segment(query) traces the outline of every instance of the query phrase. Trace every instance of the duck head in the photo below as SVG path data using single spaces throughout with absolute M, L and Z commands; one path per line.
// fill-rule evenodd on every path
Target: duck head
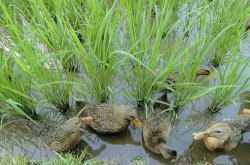
M 203 69 L 199 69 L 196 75 L 197 76 L 206 75 L 211 76 L 215 81 L 217 79 L 214 73 L 213 73 L 208 69 L 207 69 L 201 68 Z
M 73 117 L 67 120 L 61 127 L 66 131 L 74 132 L 78 130 L 79 130 L 79 129 L 82 125 L 83 124 L 87 124 L 89 123 L 94 119 L 90 116 L 86 117 Z
M 211 71 L 209 69 L 205 69 L 201 68 L 203 69 L 199 69 L 197 73 L 197 76 L 202 75 L 211 75 Z
M 174 150 L 163 144 L 161 144 L 160 147 L 160 154 L 166 159 L 175 158 L 177 156 L 177 152 Z
M 230 138 L 232 131 L 231 127 L 228 124 L 224 123 L 215 123 L 209 128 L 204 131 L 199 132 L 195 133 L 193 133 L 194 137 L 194 140 L 198 140 L 210 138 L 213 142 L 218 144 L 218 145 L 222 144 Z
M 127 106 L 121 105 L 118 106 L 118 107 L 120 115 L 126 119 L 126 120 L 130 121 L 138 128 L 139 128 L 143 125 L 142 124 L 138 118 L 138 116 L 135 110 L 132 109 Z

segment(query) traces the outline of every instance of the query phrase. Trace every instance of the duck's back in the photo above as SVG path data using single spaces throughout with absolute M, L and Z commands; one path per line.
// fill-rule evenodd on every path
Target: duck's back
M 100 133 L 113 133 L 122 131 L 128 127 L 129 121 L 125 120 L 125 119 L 118 115 L 116 111 L 120 110 L 116 108 L 115 109 L 114 105 L 104 104 L 100 104 L 98 105 L 86 105 L 86 108 L 85 115 L 94 117 L 93 118 L 93 121 L 88 124 L 88 125 L 96 131 Z
M 65 151 L 69 150 L 73 148 L 77 145 L 81 138 L 81 132 L 79 131 L 73 132 L 75 133 L 65 134 L 65 132 L 60 128 L 56 128 L 56 129 L 47 133 L 44 139 L 45 139 L 45 142 L 48 147 L 48 149 L 59 152 Z
M 42 118 L 36 123 L 34 123 L 28 120 L 26 120 L 26 124 L 29 128 L 31 132 L 33 135 L 38 137 L 42 140 L 43 140 L 49 150 L 60 152 L 72 149 L 80 140 L 81 136 L 81 132 L 79 131 L 67 135 L 65 133 L 62 128 L 61 129 L 62 123 L 60 122 L 52 121 L 48 119 Z
M 45 137 L 48 133 L 48 132 L 52 132 L 61 125 L 61 123 L 54 121 L 51 120 L 47 118 L 39 116 L 39 120 L 35 122 L 32 121 L 27 119 L 20 119 L 18 120 L 22 120 L 27 127 L 29 131 L 30 132 L 31 132 L 33 136 L 39 137 L 41 138 Z
M 144 121 L 143 126 L 143 137 L 145 144 L 148 148 L 152 148 L 159 144 L 166 143 L 171 130 L 171 122 L 169 118 L 167 117 L 157 116 L 155 117 L 151 117 Z

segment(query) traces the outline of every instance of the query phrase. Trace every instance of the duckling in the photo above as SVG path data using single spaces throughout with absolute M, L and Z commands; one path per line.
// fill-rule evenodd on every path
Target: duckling
M 82 117 L 84 118 L 77 117 L 73 117 L 68 120 L 63 124 L 46 120 L 42 121 L 41 121 L 37 124 L 34 123 L 30 121 L 25 122 L 28 127 L 33 135 L 35 135 L 42 139 L 45 143 L 48 149 L 53 151 L 60 152 L 67 151 L 72 149 L 77 145 L 80 140 L 81 136 L 80 127 L 84 124 L 90 123 L 93 119 L 93 118 L 89 116 L 87 117 Z
M 148 149 L 152 152 L 157 154 L 161 154 L 165 159 L 168 159 L 177 155 L 177 152 L 167 146 L 166 145 L 168 138 L 172 128 L 170 118 L 169 116 L 157 115 L 158 116 L 154 116 L 150 117 L 143 122 L 143 138 L 145 146 Z
M 241 115 L 234 119 L 225 119 L 220 121 L 216 121 L 212 122 L 209 124 L 207 129 L 201 132 L 195 133 L 193 134 L 195 140 L 199 140 L 203 139 L 206 146 L 208 150 L 213 151 L 223 151 L 227 152 L 237 147 L 237 144 L 241 141 L 242 137 L 242 133 L 246 132 L 249 128 L 250 122 L 250 116 L 246 115 Z
M 142 124 L 139 120 L 137 114 L 135 110 L 131 109 L 127 106 L 121 105 L 99 104 L 99 105 L 84 103 L 86 102 L 77 102 L 78 109 L 79 108 L 85 107 L 85 112 L 84 110 L 85 115 L 93 117 L 93 121 L 88 124 L 92 129 L 99 133 L 115 133 L 123 131 L 127 128 L 131 121 L 136 127 L 140 128 Z

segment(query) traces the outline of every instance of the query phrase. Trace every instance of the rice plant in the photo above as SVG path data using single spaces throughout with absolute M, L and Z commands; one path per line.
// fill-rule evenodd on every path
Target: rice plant
M 21 71 L 21 69 L 15 62 L 13 56 L 15 56 L 12 51 L 12 53 L 7 53 L 1 50 L 0 55 L 0 78 L 1 76 L 0 83 L 0 100 L 1 106 L 0 113 L 4 114 L 21 116 L 27 118 L 31 118 L 35 119 L 37 118 L 36 107 L 36 100 L 32 95 L 32 88 L 31 84 L 32 78 L 27 74 Z
M 163 44 L 161 39 L 164 32 L 171 31 L 172 27 L 168 28 L 166 26 L 171 16 L 172 2 L 167 2 L 163 3 L 161 10 L 161 15 L 152 16 L 152 9 L 156 6 L 156 1 L 149 1 L 146 9 L 144 6 L 144 1 L 140 0 L 135 3 L 132 1 L 126 1 L 126 8 L 125 12 L 127 20 L 127 26 L 129 38 L 129 48 L 127 52 L 120 52 L 126 56 L 127 56 L 127 64 L 123 66 L 124 70 L 123 74 L 129 88 L 129 94 L 132 100 L 137 103 L 139 108 L 144 108 L 145 104 L 150 104 L 150 99 L 154 98 L 159 89 L 155 87 L 158 80 L 164 81 L 168 76 L 174 68 L 174 65 L 177 64 L 177 60 L 173 58 L 167 59 L 166 58 L 167 55 L 161 52 L 161 49 Z M 161 63 L 163 59 L 169 61 L 168 66 Z M 158 67 L 160 64 L 162 68 Z
M 237 1 L 224 0 L 204 1 L 189 0 L 173 1 L 153 0 L 149 1 L 115 0 L 110 1 L 100 0 L 78 0 L 74 1 L 48 0 L 25 1 L 17 0 L 1 0 L 0 5 L 0 29 L 3 33 L 1 42 L 5 44 L 12 53 L 16 66 L 27 80 L 27 88 L 34 89 L 33 93 L 27 96 L 36 96 L 39 100 L 53 105 L 57 111 L 66 112 L 69 108 L 69 98 L 73 88 L 95 102 L 102 103 L 109 102 L 116 87 L 116 82 L 119 89 L 125 88 L 125 92 L 132 102 L 142 109 L 156 101 L 158 93 L 165 88 L 172 90 L 171 99 L 167 104 L 177 110 L 196 99 L 205 95 L 213 90 L 222 90 L 223 83 L 215 87 L 206 88 L 202 86 L 211 79 L 197 82 L 196 75 L 199 69 L 203 67 L 208 58 L 215 68 L 223 63 L 227 66 L 232 57 L 232 52 L 241 44 L 241 40 L 244 34 L 244 26 L 249 15 L 249 10 L 245 0 Z M 174 84 L 165 83 L 173 74 Z M 82 71 L 77 75 L 75 71 Z M 18 100 L 14 104 L 20 104 Z M 218 95 L 212 92 L 214 96 Z M 217 103 L 213 107 L 217 107 Z
M 248 2 L 244 0 L 238 1 L 224 0 L 222 1 L 218 0 L 214 0 L 210 5 L 210 10 L 208 10 L 209 21 L 206 32 L 208 35 L 208 43 L 225 28 L 229 27 L 216 43 L 211 49 L 209 57 L 210 62 L 214 67 L 218 67 L 224 63 L 224 59 L 228 55 L 226 54 L 236 46 L 240 44 L 240 40 L 244 37 L 245 31 L 245 25 L 249 16 L 250 7 L 245 3 Z
M 18 154 L 10 154 L 3 152 L 0 156 L 0 163 L 6 165 L 29 165 L 27 164 L 34 165 L 38 164 L 41 165 L 116 165 L 116 163 L 111 161 L 99 160 L 89 160 L 83 161 L 88 157 L 89 153 L 85 150 L 84 150 L 77 156 L 72 154 L 72 153 L 61 154 L 59 155 L 58 153 L 58 158 L 53 158 L 47 161 L 36 161 L 29 158 L 26 155 L 22 156 Z
M 96 102 L 103 103 L 108 102 L 110 98 L 110 94 L 112 93 L 113 83 L 117 73 L 118 61 L 119 61 L 118 56 L 114 54 L 116 43 L 116 34 L 117 36 L 116 30 L 119 20 L 123 5 L 122 1 L 120 2 L 116 1 L 109 7 L 110 3 L 104 0 L 94 1 L 89 0 L 87 4 L 88 4 L 89 13 L 80 13 L 84 19 L 85 25 L 83 36 L 85 41 L 83 46 L 77 39 L 77 35 L 73 29 L 73 27 L 71 31 L 73 37 L 74 35 L 74 41 L 71 42 L 76 42 L 76 45 L 74 45 L 74 52 L 81 65 L 84 69 L 85 74 L 83 83 L 87 84 L 88 88 L 88 92 Z
M 206 54 L 201 51 L 205 46 L 202 40 L 204 38 L 198 38 L 196 43 L 191 43 L 191 39 L 185 40 L 185 34 L 192 26 L 197 18 L 198 17 L 190 17 L 190 22 L 182 34 L 174 33 L 175 29 L 181 27 L 185 19 L 176 19 L 175 17 L 176 22 L 171 22 L 176 15 L 175 11 L 173 9 L 177 2 L 166 2 L 162 3 L 160 11 L 154 18 L 151 15 L 152 8 L 156 6 L 156 1 L 150 1 L 147 8 L 143 7 L 143 1 L 139 1 L 135 3 L 127 0 L 126 7 L 127 23 L 130 40 L 129 39 L 130 48 L 128 53 L 123 53 L 128 56 L 130 65 L 124 66 L 126 82 L 128 83 L 131 93 L 128 94 L 137 102 L 138 107 L 144 107 L 155 99 L 156 94 L 163 88 L 174 88 L 165 83 L 168 78 L 175 72 L 179 74 L 175 78 L 179 77 L 181 79 L 176 79 L 177 83 L 183 83 L 176 87 L 178 88 L 175 94 L 175 101 L 174 106 L 177 108 L 183 107 L 188 101 L 192 101 L 195 97 L 189 100 L 185 97 L 189 96 L 192 96 L 194 88 L 188 85 L 192 84 L 194 85 L 195 76 Z M 183 18 L 191 14 L 198 15 L 204 10 L 201 8 L 183 16 Z M 161 38 L 164 33 L 165 39 Z M 186 96 L 185 95 L 185 89 L 186 91 Z
M 238 48 L 240 49 L 236 49 L 230 53 L 230 57 L 227 61 L 224 67 L 222 67 L 217 71 L 218 75 L 218 81 L 216 85 L 217 87 L 215 90 L 210 93 L 211 100 L 212 100 L 211 104 L 208 108 L 208 109 L 211 113 L 215 113 L 219 111 L 230 104 L 237 102 L 239 99 L 240 93 L 244 91 L 245 90 L 250 88 L 250 77 L 245 77 L 243 76 L 245 71 L 249 65 L 250 59 L 249 57 L 246 57 L 242 56 L 242 49 Z
M 43 100 L 46 102 L 52 104 L 55 108 L 55 110 L 64 113 L 70 108 L 69 105 L 69 99 L 71 90 L 73 86 L 74 76 L 72 75 L 68 72 L 64 73 L 62 67 L 57 67 L 62 65 L 58 64 L 51 64 L 50 62 L 53 58 L 47 58 L 45 62 L 46 66 L 39 66 L 40 72 L 35 72 L 31 74 L 35 77 L 34 86 L 37 90 L 39 92 L 45 96 L 46 100 Z
M 130 165 L 147 165 L 150 164 L 145 161 L 145 159 L 144 161 L 142 157 L 138 156 L 136 157 L 131 161 Z
M 34 164 L 49 165 L 53 165 L 57 164 L 64 165 L 78 165 L 82 164 L 83 159 L 85 158 L 88 153 L 84 151 L 79 155 L 81 156 L 75 156 L 72 154 L 68 153 L 68 154 L 59 155 L 58 154 L 59 158 L 53 158 L 46 162 L 36 161 L 29 158 L 26 155 L 22 156 L 18 154 L 13 154 L 13 155 L 3 152 L 0 157 L 0 162 L 1 164 L 10 165 L 23 165 Z
M 58 56 L 58 60 L 62 61 L 62 65 L 66 71 L 74 72 L 79 71 L 79 67 L 75 57 L 71 49 L 72 45 L 71 40 L 67 39 L 70 37 L 67 27 L 69 23 L 75 31 L 80 41 L 83 42 L 83 38 L 81 34 L 81 26 L 83 26 L 83 18 L 78 16 L 79 12 L 84 12 L 84 4 L 82 0 L 74 1 L 65 1 L 39 0 L 36 1 L 25 1 L 21 8 L 23 17 L 29 22 L 33 31 L 37 31 L 36 35 L 43 44 L 47 47 L 48 51 L 53 52 L 64 51 L 66 52 L 59 57 Z
M 198 82 L 196 80 L 198 71 L 204 67 L 205 67 L 206 58 L 211 48 L 215 46 L 217 41 L 221 39 L 228 27 L 224 29 L 219 33 L 208 43 L 207 42 L 206 28 L 208 27 L 207 18 L 206 11 L 207 13 L 208 7 L 206 3 L 205 6 L 200 6 L 200 17 L 197 13 L 193 16 L 193 20 L 198 20 L 189 25 L 194 30 L 189 34 L 192 34 L 189 39 L 183 46 L 186 50 L 182 52 L 185 56 L 179 61 L 181 65 L 180 67 L 176 68 L 176 73 L 174 77 L 175 83 L 175 89 L 173 95 L 173 99 L 174 109 L 178 110 L 182 108 L 186 105 L 194 100 L 199 98 L 209 93 L 214 87 L 209 88 L 203 87 L 207 80 L 211 80 L 211 77 L 202 81 Z M 196 28 L 199 28 L 199 31 L 197 32 Z M 186 35 L 184 31 L 182 35 Z
M 58 57 L 63 56 L 67 53 L 62 51 L 54 53 L 45 53 L 39 44 L 36 37 L 36 31 L 32 31 L 32 26 L 21 16 L 23 19 L 24 25 L 20 25 L 16 20 L 15 14 L 13 16 L 14 9 L 9 8 L 1 3 L 1 6 L 4 12 L 2 19 L 4 23 L 3 27 L 7 33 L 7 36 L 10 36 L 12 42 L 12 46 L 8 48 L 14 51 L 12 52 L 15 53 L 21 58 L 15 58 L 16 63 L 20 66 L 21 70 L 30 77 L 32 77 L 32 81 L 28 83 L 30 87 L 31 86 L 47 98 L 41 100 L 47 102 L 55 106 L 58 111 L 64 112 L 69 109 L 69 93 L 72 86 L 69 82 L 72 76 L 68 72 L 64 73 L 61 67 L 63 65 L 58 61 Z M 7 40 L 4 35 L 2 39 Z
M 10 155 L 6 153 L 2 153 L 1 155 L 0 162 L 1 164 L 10 165 L 24 165 L 32 163 L 35 163 L 26 157 L 20 156 L 21 155 L 10 156 Z

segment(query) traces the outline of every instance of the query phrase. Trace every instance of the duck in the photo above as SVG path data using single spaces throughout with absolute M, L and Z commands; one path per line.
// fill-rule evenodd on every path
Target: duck
M 201 68 L 201 70 L 200 68 L 196 74 L 196 76 L 200 76 L 205 75 L 206 76 L 207 75 L 211 75 L 211 71 L 210 70 L 205 68 Z
M 194 137 L 194 140 L 203 140 L 207 149 L 211 151 L 218 151 L 227 152 L 232 150 L 237 147 L 237 145 L 242 139 L 242 134 L 247 131 L 248 131 L 250 122 L 250 115 L 246 115 L 245 114 L 241 115 L 240 115 L 235 119 L 226 119 L 218 121 L 214 121 L 209 124 L 207 128 L 203 131 L 195 133 L 193 133 Z
M 175 79 L 178 74 L 178 72 L 176 71 L 172 73 L 167 78 L 164 83 L 165 84 L 172 85 L 173 89 L 165 88 L 162 89 L 161 92 L 168 92 L 168 93 L 176 90 L 176 88 L 177 87 L 173 86 L 173 84 L 177 83 L 176 82 L 176 79 Z M 199 78 L 201 76 L 210 76 L 214 79 L 216 79 L 216 76 L 212 73 L 211 69 L 209 69 L 206 67 L 202 68 L 201 68 L 197 71 L 195 79 L 197 82 L 197 78 Z
M 123 105 L 116 105 L 101 103 L 103 104 L 95 104 L 79 101 L 77 101 L 77 107 L 82 109 L 83 107 L 84 109 L 84 116 L 91 116 L 94 120 L 88 124 L 87 125 L 91 128 L 98 133 L 109 134 L 121 132 L 125 130 L 131 122 L 138 128 L 139 128 L 143 125 L 142 124 L 138 118 L 137 112 L 127 106 Z
M 29 129 L 32 134 L 35 135 L 44 141 L 46 145 L 49 150 L 59 152 L 63 152 L 68 151 L 72 149 L 78 144 L 80 140 L 82 135 L 80 130 L 79 130 L 82 125 L 90 123 L 90 122 L 94 119 L 90 116 L 86 117 L 73 117 L 69 119 L 63 123 L 59 123 L 54 121 L 46 120 L 40 120 L 40 121 L 36 123 L 29 121 L 31 120 L 26 120 L 25 124 Z
M 154 153 L 162 155 L 163 158 L 168 159 L 173 158 L 177 156 L 177 152 L 166 145 L 170 133 L 172 128 L 170 115 L 164 115 L 160 114 L 162 115 L 155 115 L 157 116 L 152 115 L 146 119 L 143 123 L 143 129 L 142 133 L 144 144 L 145 147 L 150 151 Z

